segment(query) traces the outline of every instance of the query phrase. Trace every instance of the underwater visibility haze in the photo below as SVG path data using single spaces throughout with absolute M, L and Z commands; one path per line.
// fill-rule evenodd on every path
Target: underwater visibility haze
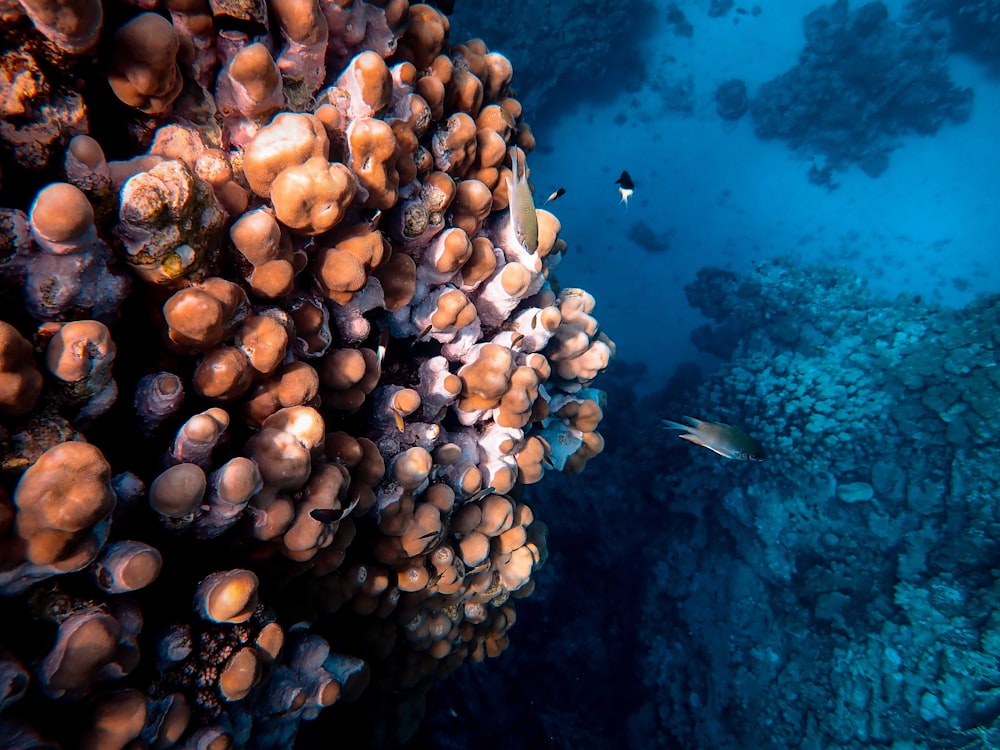
M 1000 746 L 1000 1 L 478 0 L 0 0 L 0 748 L 614 748 L 931 750 Z

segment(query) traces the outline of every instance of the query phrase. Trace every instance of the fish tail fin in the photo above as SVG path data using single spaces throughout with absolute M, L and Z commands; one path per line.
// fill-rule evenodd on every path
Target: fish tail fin
M 705 423 L 701 420 L 697 419 L 690 416 L 684 415 L 682 418 L 687 424 L 690 427 L 698 427 Z
M 676 429 L 684 431 L 688 430 L 690 428 L 688 426 L 680 423 L 669 420 L 663 419 L 661 422 L 664 428 L 672 429 Z

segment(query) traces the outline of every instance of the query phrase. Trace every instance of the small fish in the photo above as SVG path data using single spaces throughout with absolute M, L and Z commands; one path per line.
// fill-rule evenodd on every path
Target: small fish
M 376 356 L 376 369 L 381 378 L 382 367 L 390 337 L 390 332 L 388 327 L 380 332 L 379 344 L 378 344 Z
M 621 197 L 621 202 L 625 204 L 627 209 L 628 200 L 634 193 L 635 184 L 627 171 L 623 171 L 615 183 L 619 185 L 619 190 Z
M 341 519 L 345 513 L 344 509 L 317 508 L 310 511 L 310 516 L 314 519 L 322 523 L 333 523 Z
M 427 337 L 432 331 L 434 327 L 433 324 L 428 324 L 413 340 L 410 345 L 411 351 L 418 344 L 427 341 Z
M 513 226 L 518 240 L 529 253 L 534 254 L 538 247 L 538 228 L 537 217 L 531 191 L 524 176 L 518 177 L 517 149 L 512 150 L 512 176 L 507 178 L 508 198 Z
M 366 223 L 369 230 L 374 232 L 378 228 L 382 214 L 381 209 L 375 209 L 372 213 L 372 209 L 367 209 L 362 212 L 362 220 Z
M 548 196 L 548 197 L 544 203 L 546 204 L 556 200 L 565 194 L 566 190 L 563 188 L 559 188 Z
M 543 462 L 547 464 L 550 468 L 555 468 L 556 466 L 551 456 L 551 447 L 548 442 L 543 440 L 543 453 L 542 458 Z
M 401 432 L 405 432 L 405 423 L 402 416 L 398 410 L 394 409 L 390 409 L 391 412 L 394 418 L 394 422 L 397 429 Z
M 493 486 L 488 486 L 478 491 L 464 501 L 466 503 L 470 503 L 478 501 L 494 493 L 495 489 Z
M 765 456 L 763 447 L 758 441 L 735 428 L 720 422 L 704 421 L 685 416 L 684 421 L 688 424 L 682 424 L 667 420 L 662 420 L 663 425 L 668 428 L 681 430 L 686 433 L 679 435 L 680 438 L 704 447 L 727 459 L 762 461 Z

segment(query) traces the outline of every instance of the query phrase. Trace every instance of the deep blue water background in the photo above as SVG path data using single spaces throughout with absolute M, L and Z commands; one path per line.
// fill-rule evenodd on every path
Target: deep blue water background
M 511 646 L 502 658 L 465 668 L 435 691 L 415 747 L 954 748 L 1000 746 L 1000 493 L 1000 380 L 996 351 L 1000 345 L 1000 77 L 1000 3 L 936 1 L 826 4 L 779 0 L 743 6 L 705 0 L 644 4 L 457 2 L 452 41 L 479 35 L 515 61 L 515 83 L 539 144 L 527 160 L 538 199 L 563 186 L 567 193 L 552 205 L 570 249 L 557 272 L 560 285 L 584 287 L 598 297 L 597 317 L 618 346 L 618 359 L 596 384 L 609 393 L 602 431 L 608 446 L 581 477 L 554 478 L 531 490 L 535 509 L 549 524 L 550 558 L 532 598 L 520 603 Z M 763 464 L 728 462 L 661 429 L 658 420 L 685 414 L 735 424 L 765 443 L 769 456 Z M 752 109 L 765 86 L 800 63 L 813 65 L 782 98 L 781 112 L 800 115 L 795 136 L 762 139 Z M 716 109 L 715 88 L 730 77 L 745 81 L 752 111 L 736 120 L 722 119 Z M 971 110 L 950 119 L 947 92 L 972 91 Z M 822 6 L 824 35 L 807 40 L 803 17 Z M 626 168 L 637 187 L 626 208 L 614 180 Z M 833 123 L 845 114 L 859 141 L 846 142 Z M 588 18 L 561 26 L 545 19 Z

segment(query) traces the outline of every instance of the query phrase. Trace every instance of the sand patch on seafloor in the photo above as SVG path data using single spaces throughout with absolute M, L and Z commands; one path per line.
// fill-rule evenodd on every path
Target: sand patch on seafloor
M 620 359 L 646 362 L 650 371 L 642 390 L 660 387 L 679 362 L 692 359 L 711 365 L 688 341 L 689 331 L 706 321 L 688 305 L 682 287 L 708 264 L 744 271 L 755 261 L 781 255 L 800 257 L 805 262 L 845 263 L 867 279 L 875 291 L 893 296 L 903 291 L 957 307 L 979 295 L 1000 291 L 1000 264 L 994 262 L 1000 245 L 1000 151 L 995 126 L 1000 120 L 1000 82 L 989 77 L 983 67 L 961 55 L 950 58 L 955 84 L 975 89 L 973 116 L 961 126 L 945 125 L 934 138 L 908 136 L 891 155 L 889 169 L 876 180 L 855 169 L 835 175 L 839 186 L 834 192 L 808 182 L 809 155 L 791 153 L 782 142 L 757 140 L 749 116 L 731 124 L 715 114 L 714 91 L 719 82 L 736 75 L 745 79 L 752 95 L 759 84 L 793 66 L 803 42 L 801 16 L 816 6 L 787 0 L 762 4 L 762 15 L 709 18 L 705 12 L 687 12 L 695 31 L 690 38 L 677 36 L 666 23 L 652 45 L 645 86 L 605 106 L 584 105 L 553 128 L 538 128 L 542 147 L 531 156 L 532 178 L 541 197 L 562 185 L 568 193 L 550 208 L 559 216 L 570 250 L 556 274 L 564 286 L 583 286 L 598 298 L 597 316 L 618 346 Z M 670 109 L 661 92 L 689 75 L 694 85 L 689 114 Z M 630 228 L 641 222 L 670 245 L 654 254 L 627 239 Z M 627 168 L 638 185 L 627 209 L 620 203 L 614 179 Z M 888 3 L 894 19 L 901 3 Z

